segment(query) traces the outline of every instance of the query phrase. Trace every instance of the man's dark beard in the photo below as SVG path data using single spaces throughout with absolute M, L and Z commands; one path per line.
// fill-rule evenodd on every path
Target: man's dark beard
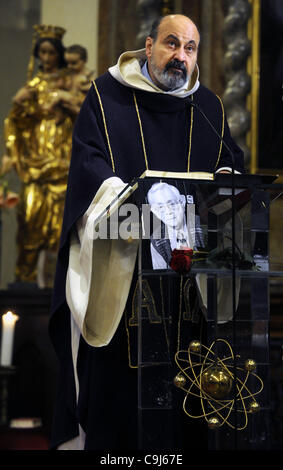
M 185 65 L 180 60 L 174 59 L 167 63 L 167 64 L 163 70 L 156 66 L 153 56 L 150 61 L 153 73 L 154 73 L 155 77 L 158 81 L 166 90 L 171 91 L 175 90 L 183 86 L 187 80 L 187 71 Z M 174 68 L 181 70 L 182 73 L 176 71 Z
M 186 81 L 187 73 L 186 67 L 185 67 L 184 63 L 178 60 L 179 59 L 174 59 L 167 63 L 167 64 L 165 68 L 165 72 L 171 69 L 177 69 L 183 72 L 184 81 Z M 172 71 L 172 72 L 179 76 L 181 75 L 173 70 Z

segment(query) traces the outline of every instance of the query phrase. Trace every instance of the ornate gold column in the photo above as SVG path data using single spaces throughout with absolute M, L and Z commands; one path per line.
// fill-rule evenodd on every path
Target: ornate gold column
M 144 48 L 145 40 L 151 28 L 152 23 L 162 14 L 162 0 L 137 0 L 137 9 L 139 17 L 140 22 L 139 23 L 139 30 L 136 39 L 136 44 L 138 48 Z
M 250 148 L 246 142 L 246 137 L 251 125 L 251 114 L 247 107 L 247 96 L 251 88 L 251 78 L 247 71 L 247 61 L 250 55 L 251 49 L 251 42 L 247 35 L 247 26 L 251 11 L 251 6 L 249 0 L 226 0 L 222 2 L 225 16 L 224 21 L 223 36 L 225 48 L 224 61 L 225 90 L 223 95 L 223 99 L 232 136 L 245 153 L 245 165 L 248 166 L 251 154 Z
M 140 27 L 139 31 L 137 35 L 137 47 L 144 47 L 145 40 L 151 28 L 152 23 L 160 16 L 164 16 L 175 12 L 175 0 L 137 0 L 137 10 L 139 15 L 140 21 Z M 178 12 L 180 12 L 180 2 L 177 3 Z
M 251 43 L 251 53 L 247 62 L 247 72 L 251 78 L 251 89 L 249 94 L 247 97 L 247 108 L 250 112 L 251 120 L 250 130 L 247 134 L 247 144 L 250 150 L 250 173 L 257 173 L 258 126 L 259 114 L 259 92 L 260 70 L 260 0 L 250 0 L 251 8 L 251 15 L 248 24 L 248 29 L 247 31 L 248 37 Z

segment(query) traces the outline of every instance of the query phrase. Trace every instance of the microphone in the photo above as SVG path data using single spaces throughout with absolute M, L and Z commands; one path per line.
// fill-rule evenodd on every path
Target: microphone
M 235 351 L 236 340 L 236 323 L 235 319 L 236 313 L 236 283 L 235 260 L 235 248 L 236 244 L 235 235 L 235 158 L 233 152 L 207 116 L 201 108 L 202 107 L 198 106 L 190 97 L 188 100 L 191 106 L 195 108 L 202 116 L 206 121 L 222 143 L 228 151 L 231 157 L 232 167 L 231 193 L 232 205 L 232 270 L 232 300 L 233 322 L 233 350 Z M 235 352 L 234 357 L 234 362 L 233 366 L 234 372 L 234 377 L 237 377 L 237 373 L 236 358 L 237 356 Z M 237 414 L 236 399 L 235 402 L 235 419 L 237 422 Z M 237 395 L 236 386 L 234 381 L 234 390 L 235 398 Z
M 232 165 L 232 174 L 235 174 L 235 159 L 234 155 L 232 151 L 221 135 L 219 133 L 208 117 L 206 115 L 200 106 L 194 102 L 191 98 L 188 98 L 188 101 L 191 106 L 198 110 L 203 117 L 212 129 L 219 139 L 223 144 L 228 151 L 231 157 Z
M 232 203 L 232 261 L 233 271 L 235 271 L 235 216 L 235 158 L 233 153 L 231 149 L 217 130 L 213 124 L 199 105 L 194 102 L 190 97 L 188 99 L 189 104 L 196 109 L 202 116 L 206 121 L 222 143 L 228 151 L 231 157 L 232 166 L 232 171 L 231 173 L 232 177 L 231 181 Z M 232 312 L 235 312 L 234 308 Z

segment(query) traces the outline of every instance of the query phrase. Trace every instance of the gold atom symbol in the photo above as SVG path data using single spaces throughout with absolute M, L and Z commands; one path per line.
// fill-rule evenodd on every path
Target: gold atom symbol
M 248 423 L 248 414 L 254 413 L 260 409 L 260 404 L 254 399 L 263 389 L 263 382 L 259 376 L 255 374 L 256 364 L 252 358 L 245 361 L 244 367 L 239 367 L 234 361 L 234 353 L 229 343 L 223 339 L 217 339 L 211 343 L 210 347 L 205 346 L 198 341 L 192 341 L 189 346 L 188 350 L 181 350 L 176 353 L 175 360 L 180 370 L 174 379 L 174 384 L 187 393 L 183 402 L 183 410 L 190 418 L 205 418 L 209 428 L 214 429 L 221 427 L 226 423 L 228 426 L 239 431 L 245 429 Z M 199 397 L 200 401 L 202 413 L 199 415 L 193 415 L 189 410 L 189 396 Z M 231 420 L 233 411 L 237 411 L 237 423 L 232 425 Z M 250 378 L 258 389 L 252 392 L 249 387 Z M 220 350 L 222 358 L 219 357 Z

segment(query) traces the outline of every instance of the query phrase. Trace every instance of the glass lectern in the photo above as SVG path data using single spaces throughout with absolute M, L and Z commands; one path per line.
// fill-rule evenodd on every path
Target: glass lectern
M 271 276 L 282 277 L 283 271 L 271 269 L 269 255 L 269 220 L 272 201 L 281 195 L 283 186 L 273 183 L 273 177 L 250 175 L 219 175 L 212 178 L 175 174 L 155 176 L 138 178 L 133 198 L 139 209 L 138 283 L 135 297 L 136 319 L 128 318 L 128 327 L 135 321 L 138 326 L 137 337 L 139 448 L 149 450 L 189 449 L 193 446 L 214 450 L 239 449 L 270 449 L 269 365 L 269 284 Z

